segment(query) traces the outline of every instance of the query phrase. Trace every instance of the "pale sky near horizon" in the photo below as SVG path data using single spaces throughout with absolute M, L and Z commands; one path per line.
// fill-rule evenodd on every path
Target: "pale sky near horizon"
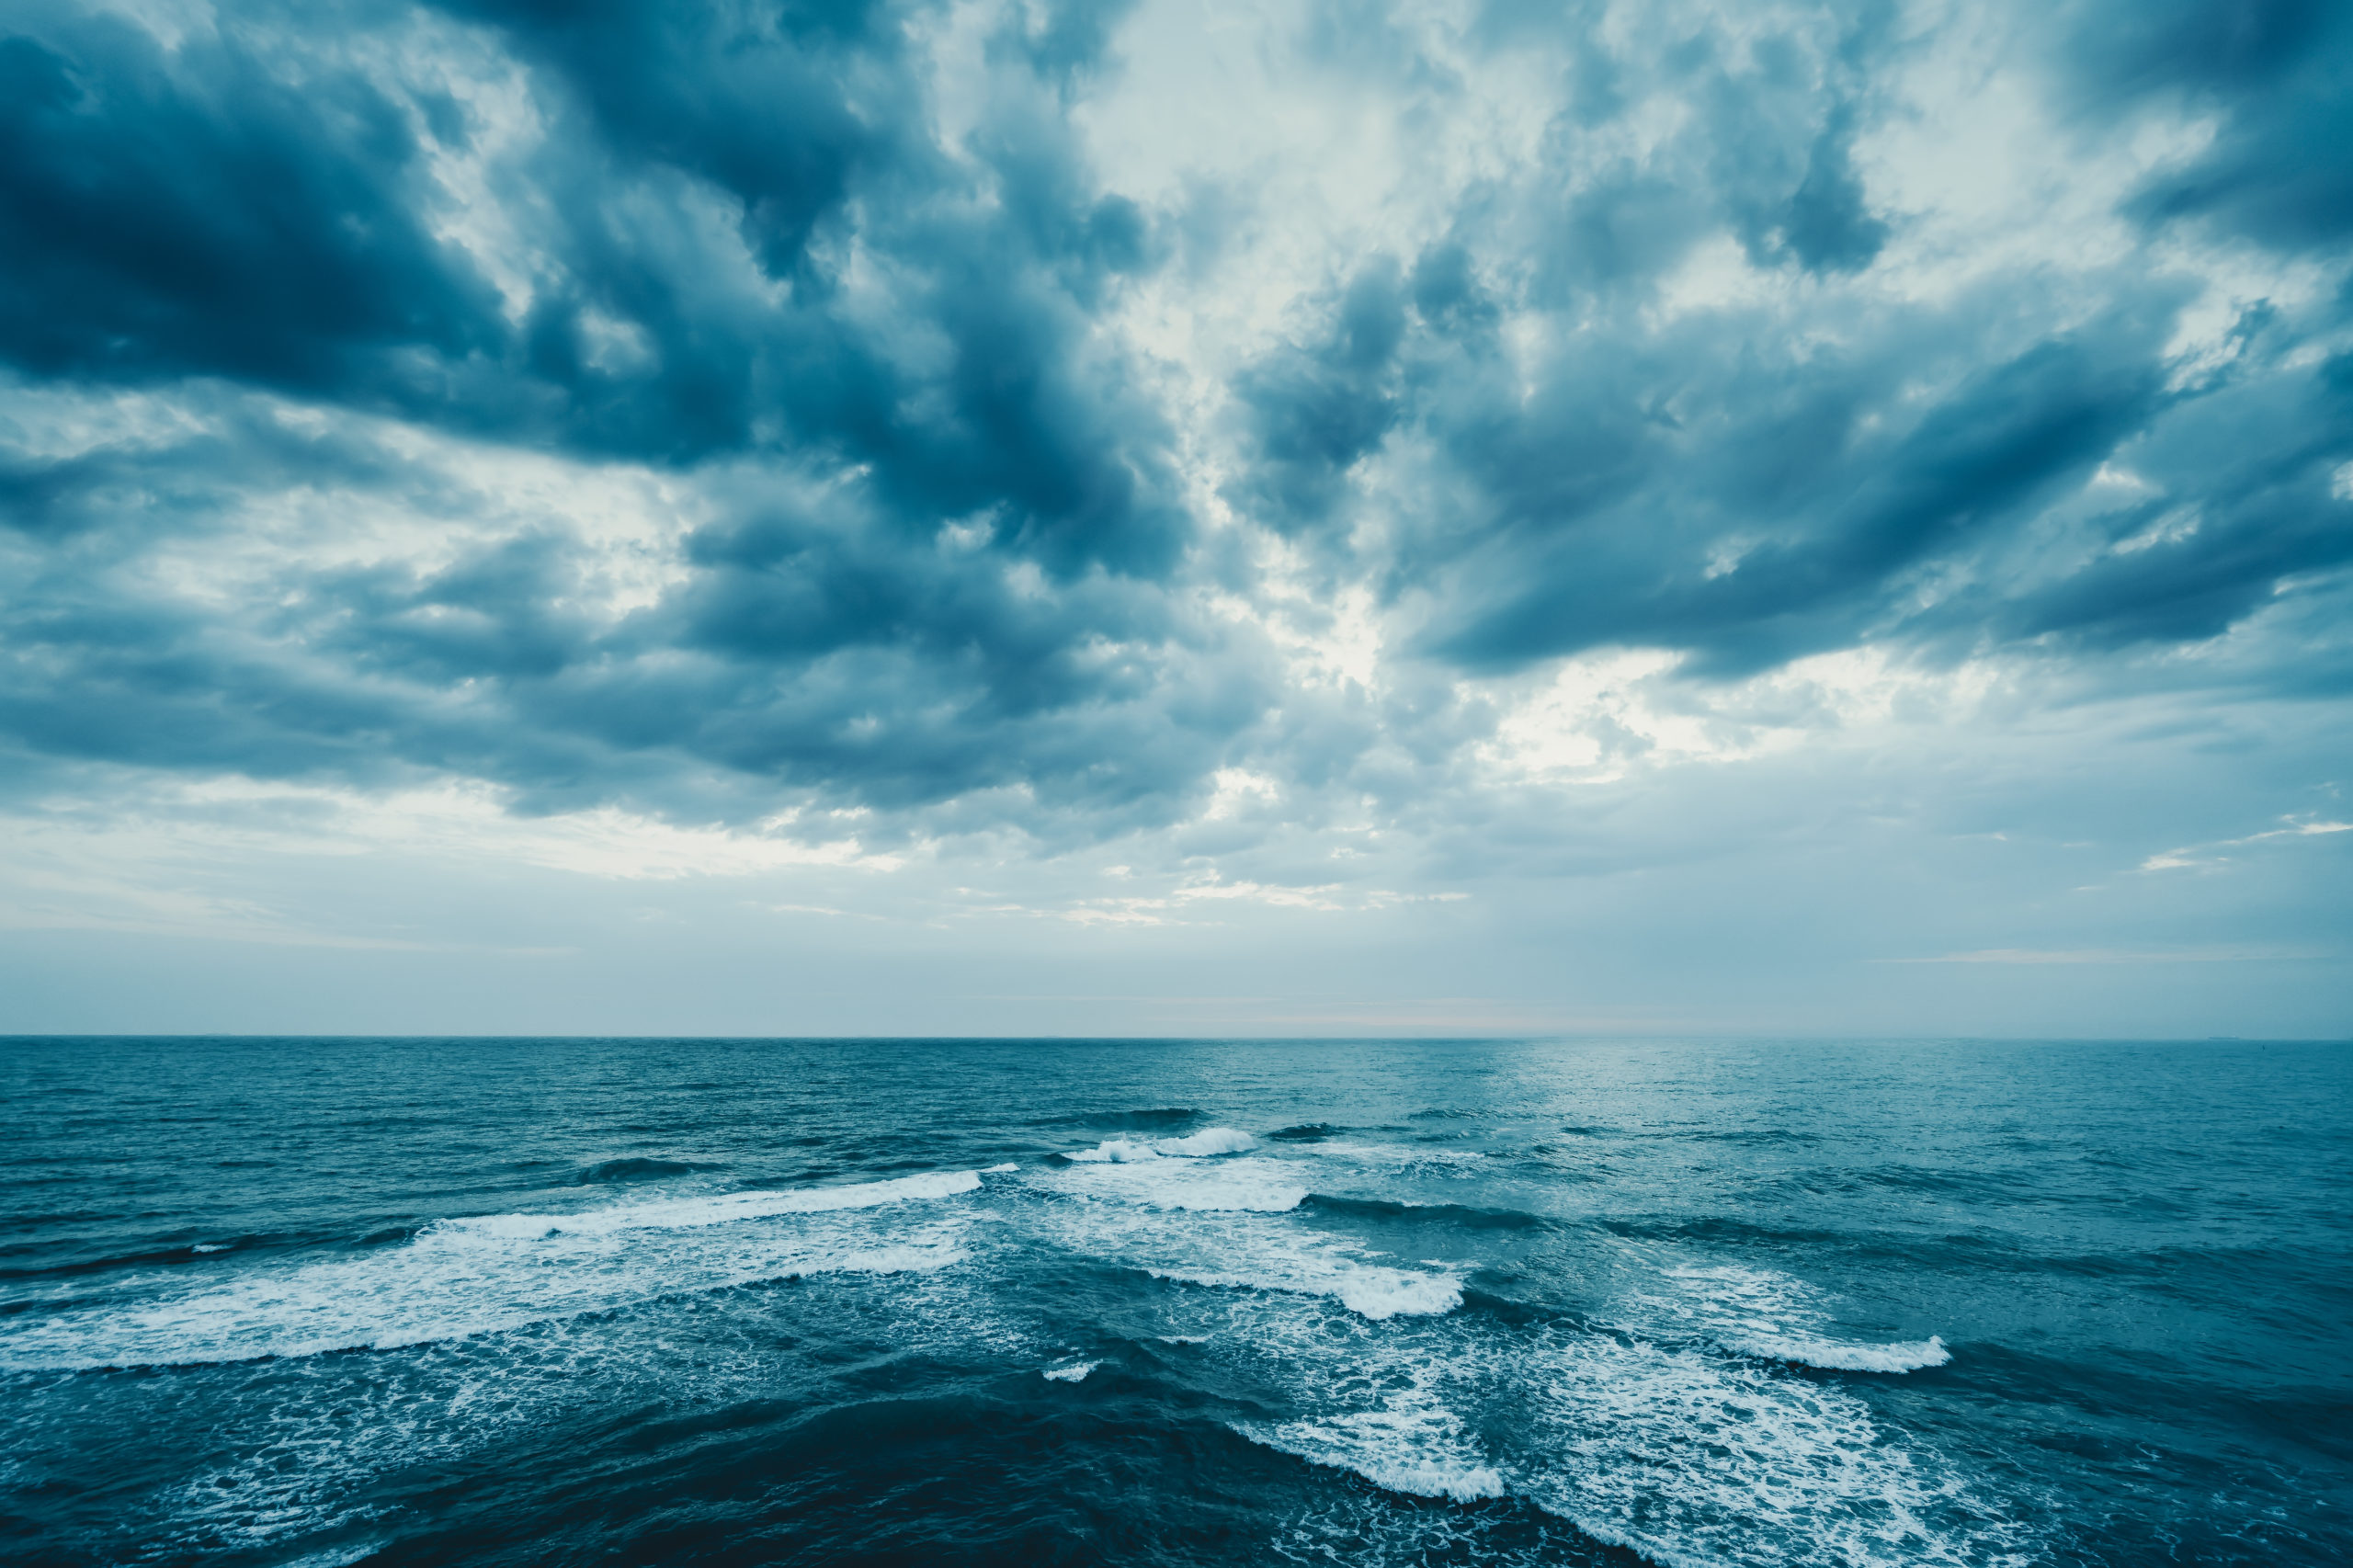
M 0 1032 L 2353 1035 L 2353 8 L 2304 0 L 1831 5 L 824 0 L 779 5 L 250 4 L 35 4 L 0 19 Z

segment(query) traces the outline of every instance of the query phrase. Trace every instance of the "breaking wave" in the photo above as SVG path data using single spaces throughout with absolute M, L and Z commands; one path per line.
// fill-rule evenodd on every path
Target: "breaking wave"
M 273 1258 L 191 1290 L 170 1275 L 131 1276 L 103 1297 L 50 1315 L 17 1314 L 0 1332 L 0 1370 L 179 1365 L 409 1346 L 611 1309 L 659 1297 L 784 1278 L 849 1273 L 880 1275 L 938 1269 L 965 1257 L 963 1216 L 897 1218 L 893 1206 L 950 1198 L 979 1187 L 975 1172 L 933 1174 L 856 1186 L 676 1199 L 567 1214 L 506 1214 L 447 1220 L 427 1226 L 404 1244 L 291 1265 Z M 743 1224 L 736 1221 L 790 1219 L 799 1224 Z
M 1170 1158 L 1199 1159 L 1247 1152 L 1257 1147 L 1257 1141 L 1247 1133 L 1230 1128 L 1217 1127 L 1184 1137 L 1141 1142 L 1117 1138 L 1104 1141 L 1093 1149 L 1066 1153 L 1065 1158 L 1079 1163 L 1133 1163 Z

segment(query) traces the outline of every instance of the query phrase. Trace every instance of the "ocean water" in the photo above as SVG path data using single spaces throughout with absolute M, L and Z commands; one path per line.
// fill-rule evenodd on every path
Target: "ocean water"
M 0 1558 L 13 1564 L 1398 1563 L 1728 1565 L 2344 1563 L 2353 1552 L 2353 1047 L 2301 1044 L 141 1040 L 0 1040 Z

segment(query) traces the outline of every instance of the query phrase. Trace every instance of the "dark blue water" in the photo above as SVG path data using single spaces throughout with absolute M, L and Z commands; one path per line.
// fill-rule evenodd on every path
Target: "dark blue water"
M 55 1040 L 0 1041 L 0 1556 L 14 1563 L 2334 1563 L 2353 1560 L 2353 1051 L 2339 1046 L 1915 1043 L 1212 1043 Z

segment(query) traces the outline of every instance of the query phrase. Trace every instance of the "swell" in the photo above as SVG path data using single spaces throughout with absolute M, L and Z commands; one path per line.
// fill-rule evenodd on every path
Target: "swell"
M 1322 1142 L 1344 1132 L 1347 1129 L 1324 1122 L 1291 1124 L 1266 1135 L 1271 1142 L 1310 1143 Z
M 2342 1296 L 2343 1278 L 2334 1257 L 2302 1249 L 2264 1244 L 2200 1245 L 2177 1244 L 2100 1252 L 2045 1250 L 2021 1239 L 1971 1233 L 1912 1233 L 1883 1228 L 1836 1230 L 1824 1227 L 1763 1223 L 1724 1216 L 1701 1217 L 1604 1217 L 1590 1222 L 1605 1233 L 1631 1241 L 1685 1243 L 1763 1249 L 1797 1256 L 1830 1252 L 1859 1261 L 1965 1276 L 1993 1273 L 2123 1285 L 2201 1306 L 2244 1306 L 2250 1290 L 2268 1300 Z
M 1482 1315 L 1415 1320 L 1370 1335 L 1333 1335 L 1305 1318 L 1259 1315 L 1238 1326 L 1224 1355 L 1264 1366 L 1287 1384 L 1289 1411 L 1234 1423 L 1251 1439 L 1316 1464 L 1347 1471 L 1396 1495 L 1481 1508 L 1534 1506 L 1595 1540 L 1657 1563 L 1760 1568 L 1848 1568 L 1870 1562 L 2018 1561 L 2022 1526 L 1985 1513 L 1931 1450 L 1909 1447 L 1855 1393 L 1751 1361 L 1560 1323 L 1514 1324 Z
M 1108 1138 L 1091 1149 L 1064 1152 L 1053 1158 L 1065 1162 L 1131 1164 L 1171 1159 L 1201 1160 L 1250 1152 L 1257 1147 L 1257 1140 L 1233 1128 L 1212 1127 L 1185 1136 L 1140 1141 L 1123 1138 Z
M 2144 1427 L 2120 1423 L 2121 1413 L 2157 1407 L 2174 1412 L 2178 1429 L 2168 1436 L 2177 1455 L 2195 1461 L 2209 1435 L 2258 1433 L 2284 1451 L 2341 1468 L 2353 1464 L 2353 1390 L 2290 1378 L 2265 1389 L 2204 1375 L 2165 1358 L 2119 1352 L 2091 1364 L 2001 1343 L 1972 1345 L 1968 1364 L 1972 1383 L 2000 1397 L 2059 1404 L 2071 1412 L 2070 1426 L 2082 1435 L 2117 1433 L 2119 1448 L 2154 1447 Z
M 709 1197 L 683 1198 L 570 1213 L 515 1213 L 439 1221 L 425 1229 L 418 1239 L 466 1239 L 529 1240 L 551 1234 L 600 1235 L 629 1230 L 673 1230 L 729 1223 L 736 1221 L 872 1207 L 915 1199 L 944 1198 L 975 1190 L 981 1184 L 978 1171 L 926 1175 L 837 1187 L 757 1190 Z
M 0 1369 L 31 1371 L 185 1365 L 404 1347 L 594 1313 L 676 1294 L 823 1274 L 929 1272 L 962 1260 L 962 1209 L 938 1205 L 980 1187 L 978 1172 L 952 1172 L 847 1187 L 755 1192 L 625 1205 L 572 1214 L 506 1214 L 435 1221 L 401 1244 L 287 1266 L 275 1260 L 188 1285 L 185 1268 L 126 1277 L 118 1290 L 0 1329 Z
M 222 1244 L 184 1244 L 31 1267 L 0 1267 L 0 1281 L 69 1278 L 131 1268 L 175 1267 L 200 1262 L 211 1257 L 223 1256 L 245 1244 L 243 1239 Z M 0 1303 L 0 1314 L 34 1303 Z
M 582 1170 L 572 1186 L 607 1186 L 686 1176 L 720 1168 L 711 1165 L 695 1162 L 650 1157 L 622 1157 L 599 1162 Z
M 1759 1333 L 1727 1336 L 1720 1343 L 1736 1353 L 1830 1371 L 1867 1372 L 1900 1375 L 1946 1365 L 1952 1359 L 1940 1336 L 1932 1335 L 1925 1341 L 1880 1344 L 1849 1344 L 1796 1334 Z
M 1033 1119 L 1028 1125 L 1038 1127 L 1077 1127 L 1108 1131 L 1161 1131 L 1185 1127 L 1202 1119 L 1203 1113 L 1191 1108 L 1154 1108 L 1111 1111 L 1074 1113 Z
M 1560 1222 L 1541 1215 L 1507 1208 L 1485 1208 L 1449 1203 L 1420 1203 L 1327 1194 L 1310 1190 L 1303 1207 L 1339 1217 L 1448 1227 L 1473 1231 L 1537 1231 L 1561 1228 Z

